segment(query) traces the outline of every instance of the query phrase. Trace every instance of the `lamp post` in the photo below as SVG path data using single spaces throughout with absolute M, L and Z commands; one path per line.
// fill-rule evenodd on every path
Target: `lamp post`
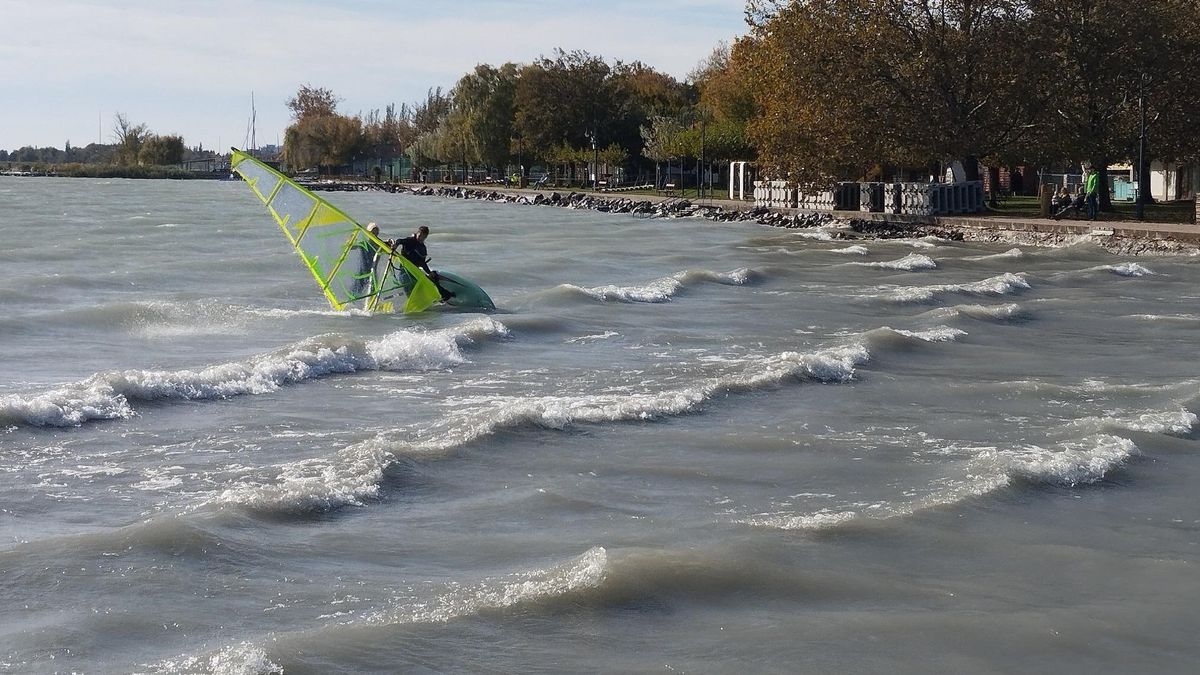
M 1142 73 L 1139 84 L 1139 140 L 1137 174 L 1137 194 L 1135 208 L 1136 216 L 1139 221 L 1144 220 L 1144 207 L 1146 199 L 1145 186 L 1146 123 L 1145 102 L 1145 94 L 1146 74 Z
M 597 135 L 596 130 L 594 127 L 591 134 L 591 142 L 593 154 L 592 174 L 593 186 L 593 191 L 598 191 L 598 181 L 599 173 L 598 160 Z

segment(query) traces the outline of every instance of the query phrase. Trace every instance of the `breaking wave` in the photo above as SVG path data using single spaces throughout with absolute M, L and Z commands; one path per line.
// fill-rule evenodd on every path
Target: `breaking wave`
M 850 265 L 902 271 L 915 271 L 928 270 L 937 268 L 937 263 L 932 259 L 927 256 L 916 253 L 912 253 L 902 258 L 893 261 L 875 262 L 857 262 L 845 263 Z
M 1097 483 L 1139 453 L 1136 443 L 1128 439 L 1110 434 L 1096 434 L 1075 440 L 1065 441 L 1052 448 L 1031 445 L 1015 449 L 980 448 L 972 459 L 968 461 L 962 476 L 934 488 L 924 496 L 907 502 L 893 503 L 884 502 L 844 508 L 827 508 L 811 513 L 762 513 L 734 521 L 756 527 L 785 530 L 819 531 L 839 528 L 850 525 L 911 515 L 918 512 L 964 502 L 1019 484 L 1071 487 Z
M 1013 248 L 1003 252 L 986 255 L 964 257 L 963 260 L 972 261 L 1001 260 L 1024 258 L 1026 254 L 1019 248 Z
M 754 272 L 746 268 L 741 268 L 733 271 L 723 273 L 704 270 L 688 270 L 655 280 L 642 285 L 630 286 L 607 285 L 590 288 L 585 288 L 571 284 L 564 284 L 558 288 L 570 291 L 601 302 L 654 303 L 668 302 L 685 286 L 702 282 L 708 282 L 729 285 L 745 285 L 754 278 Z
M 190 370 L 130 370 L 99 373 L 81 381 L 33 395 L 8 395 L 0 398 L 0 424 L 19 424 L 35 426 L 77 426 L 93 420 L 128 418 L 134 415 L 134 401 L 205 400 L 269 393 L 281 387 L 333 374 L 372 370 L 437 370 L 466 362 L 460 348 L 478 339 L 508 335 L 505 325 L 484 316 L 447 329 L 429 331 L 401 330 L 376 340 L 363 341 L 338 335 L 312 337 L 270 353 L 245 360 Z
M 895 289 L 882 297 L 889 300 L 902 303 L 927 301 L 944 294 L 962 293 L 978 295 L 1005 295 L 1031 288 L 1023 273 L 1006 273 L 975 282 L 960 284 L 952 284 L 906 287 Z
M 787 352 L 749 359 L 733 372 L 702 380 L 690 386 L 653 392 L 499 397 L 486 399 L 427 428 L 414 439 L 395 439 L 382 435 L 344 448 L 332 456 L 280 465 L 276 479 L 268 483 L 246 481 L 219 492 L 206 502 L 217 506 L 230 505 L 271 512 L 311 512 L 358 505 L 378 497 L 385 471 L 401 456 L 441 456 L 500 431 L 531 427 L 561 430 L 577 424 L 651 420 L 694 412 L 706 401 L 721 394 L 744 392 L 776 386 L 790 379 L 826 383 L 844 383 L 853 379 L 856 368 L 869 360 L 869 351 L 862 342 L 808 352 Z
M 869 249 L 861 245 L 853 245 L 839 249 L 832 249 L 828 252 L 833 253 L 852 255 L 867 255 L 870 253 Z
M 1003 321 L 1023 318 L 1027 316 L 1026 310 L 1017 303 L 1004 304 L 988 306 L 975 304 L 955 306 L 935 309 L 924 315 L 933 318 L 944 319 L 956 317 L 964 317 L 987 321 Z

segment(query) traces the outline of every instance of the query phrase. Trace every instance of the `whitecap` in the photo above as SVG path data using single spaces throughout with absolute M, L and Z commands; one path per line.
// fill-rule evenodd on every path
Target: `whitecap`
M 828 252 L 832 253 L 852 255 L 867 255 L 870 253 L 869 249 L 861 245 L 852 245 L 845 248 L 837 249 L 832 249 Z
M 374 341 L 361 342 L 336 336 L 313 337 L 271 353 L 236 362 L 176 371 L 134 370 L 100 373 L 78 382 L 33 395 L 10 394 L 0 397 L 0 423 L 17 423 L 35 426 L 76 426 L 92 420 L 127 418 L 135 414 L 131 401 L 175 400 L 204 400 L 270 393 L 284 386 L 333 374 L 372 370 L 433 370 L 451 367 L 467 361 L 460 348 L 482 337 L 508 335 L 507 327 L 489 317 L 480 317 L 448 329 L 432 331 L 401 330 Z
M 961 284 L 947 284 L 896 288 L 883 297 L 896 302 L 918 302 L 927 301 L 938 295 L 953 293 L 964 293 L 980 295 L 1004 295 L 1031 288 L 1023 273 L 1005 273 L 979 281 Z
M 898 334 L 927 342 L 950 342 L 955 341 L 960 337 L 967 335 L 968 333 L 960 329 L 944 326 L 940 326 L 922 331 L 894 330 Z
M 890 261 L 878 262 L 857 262 L 845 263 L 848 265 L 869 267 L 883 269 L 906 271 L 918 271 L 934 269 L 938 266 L 935 261 L 927 256 L 921 254 L 913 253 L 899 259 Z
M 962 259 L 969 261 L 1002 260 L 1023 258 L 1026 254 L 1019 248 L 1013 248 L 1004 252 L 986 255 L 965 257 Z

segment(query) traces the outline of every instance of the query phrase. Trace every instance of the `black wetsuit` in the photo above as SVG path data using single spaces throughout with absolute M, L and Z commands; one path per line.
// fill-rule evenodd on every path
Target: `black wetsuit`
M 411 236 L 400 240 L 396 243 L 400 248 L 401 255 L 418 267 L 422 269 L 428 274 L 433 274 L 428 266 L 426 261 L 428 254 L 425 244 L 414 236 Z
M 441 281 L 437 273 L 429 268 L 427 263 L 428 253 L 425 244 L 413 235 L 396 242 L 402 256 L 424 271 L 434 283 L 441 295 L 443 302 L 456 295 L 442 286 Z

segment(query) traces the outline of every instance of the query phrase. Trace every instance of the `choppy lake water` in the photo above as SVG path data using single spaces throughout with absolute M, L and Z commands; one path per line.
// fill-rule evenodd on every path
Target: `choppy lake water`
M 428 223 L 433 265 L 476 279 L 502 308 L 494 314 L 431 312 L 415 317 L 333 313 L 258 201 L 241 183 L 0 178 L 0 670 L 16 672 L 435 672 L 1191 672 L 1200 656 L 1197 412 L 1200 408 L 1200 258 L 1116 258 L 1086 243 L 1054 250 L 931 240 L 837 242 L 827 230 L 799 231 L 370 193 L 332 194 L 332 201 L 393 237 Z

